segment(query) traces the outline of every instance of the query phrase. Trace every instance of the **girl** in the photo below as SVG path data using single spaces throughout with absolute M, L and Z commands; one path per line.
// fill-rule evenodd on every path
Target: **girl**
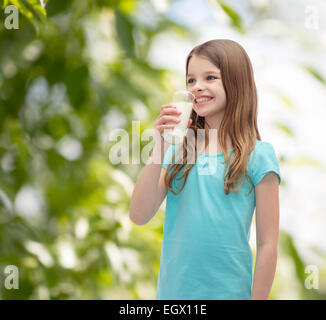
M 194 94 L 196 98 L 188 126 L 188 132 L 181 146 L 167 145 L 160 136 L 164 129 L 174 127 L 166 123 L 177 122 L 179 113 L 173 105 L 164 105 L 155 123 L 155 144 L 152 156 L 140 175 L 132 195 L 130 210 L 130 217 L 133 222 L 139 225 L 145 224 L 155 215 L 166 195 L 167 197 L 157 294 L 157 299 L 199 300 L 206 299 L 267 299 L 272 285 L 276 266 L 279 217 L 279 207 L 278 190 L 281 180 L 278 162 L 272 144 L 261 141 L 257 123 L 257 96 L 252 67 L 249 57 L 241 46 L 232 40 L 219 39 L 208 41 L 195 47 L 189 54 L 186 61 L 186 80 L 187 90 Z M 250 229 L 253 213 L 256 208 L 256 231 L 257 251 L 254 278 L 252 277 L 253 259 L 249 243 Z M 204 152 L 199 152 L 197 146 L 201 131 L 204 131 Z M 195 155 L 195 161 L 189 164 L 189 154 Z M 211 131 L 217 132 L 216 139 L 212 138 Z M 191 138 L 189 132 L 195 133 Z

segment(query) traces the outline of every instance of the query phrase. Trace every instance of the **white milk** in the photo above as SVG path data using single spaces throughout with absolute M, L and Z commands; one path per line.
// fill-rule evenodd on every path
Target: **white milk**
M 181 121 L 178 123 L 172 122 L 166 123 L 174 125 L 174 129 L 165 129 L 163 135 L 164 140 L 170 144 L 179 144 L 183 142 L 184 135 L 185 137 L 187 133 L 188 122 L 190 118 L 191 112 L 193 107 L 193 103 L 191 102 L 172 102 L 171 104 L 175 106 L 177 110 L 182 112 L 178 117 Z

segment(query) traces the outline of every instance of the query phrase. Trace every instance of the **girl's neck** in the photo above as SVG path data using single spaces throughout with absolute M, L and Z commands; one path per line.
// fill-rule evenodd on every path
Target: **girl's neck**
M 224 112 L 220 112 L 212 115 L 205 116 L 205 128 L 215 129 L 218 131 L 222 120 L 224 115 Z
M 218 141 L 210 141 L 212 142 L 208 143 L 205 149 L 205 153 L 208 154 L 217 154 L 223 152 L 221 147 Z M 227 139 L 227 151 L 232 148 L 232 145 L 229 139 Z
M 212 129 L 216 131 L 211 135 L 212 139 L 209 140 L 212 140 L 208 142 L 208 144 L 205 149 L 205 153 L 217 154 L 222 152 L 222 149 L 218 141 L 218 132 L 223 116 L 223 114 L 219 113 L 221 114 L 216 114 L 212 116 L 206 116 L 205 119 L 205 129 L 211 130 L 209 129 Z M 232 146 L 229 136 L 227 136 L 227 150 L 228 150 L 233 147 Z M 208 147 L 210 143 L 211 147 Z M 209 130 L 208 132 L 208 137 L 209 135 Z

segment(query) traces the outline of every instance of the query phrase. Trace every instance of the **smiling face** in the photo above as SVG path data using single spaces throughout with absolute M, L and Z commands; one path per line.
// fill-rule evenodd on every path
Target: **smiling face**
M 223 114 L 226 104 L 226 96 L 222 81 L 220 70 L 206 58 L 194 55 L 190 59 L 188 66 L 187 83 L 187 89 L 197 97 L 204 96 L 208 96 L 210 100 L 201 102 L 196 100 L 194 107 L 194 109 L 198 115 L 203 117 L 207 120 L 212 117 Z

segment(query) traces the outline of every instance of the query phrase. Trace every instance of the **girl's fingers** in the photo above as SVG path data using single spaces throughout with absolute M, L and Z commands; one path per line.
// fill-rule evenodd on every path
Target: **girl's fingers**
M 176 126 L 172 125 L 161 125 L 160 127 L 164 129 L 167 128 L 173 128 Z
M 165 107 L 170 107 L 173 105 L 169 104 L 165 104 L 167 105 L 163 105 L 162 104 L 161 109 L 167 108 Z
M 162 134 L 164 130 L 167 129 L 173 129 L 174 127 L 174 125 L 159 125 L 157 128 Z
M 161 115 L 171 115 L 175 114 L 180 115 L 181 113 L 177 108 L 172 106 L 173 107 L 167 107 L 163 109 L 162 108 Z
M 161 116 L 159 122 L 159 123 L 166 124 L 168 122 L 173 122 L 178 123 L 180 122 L 180 118 L 175 116 L 171 116 L 163 115 L 165 116 Z

